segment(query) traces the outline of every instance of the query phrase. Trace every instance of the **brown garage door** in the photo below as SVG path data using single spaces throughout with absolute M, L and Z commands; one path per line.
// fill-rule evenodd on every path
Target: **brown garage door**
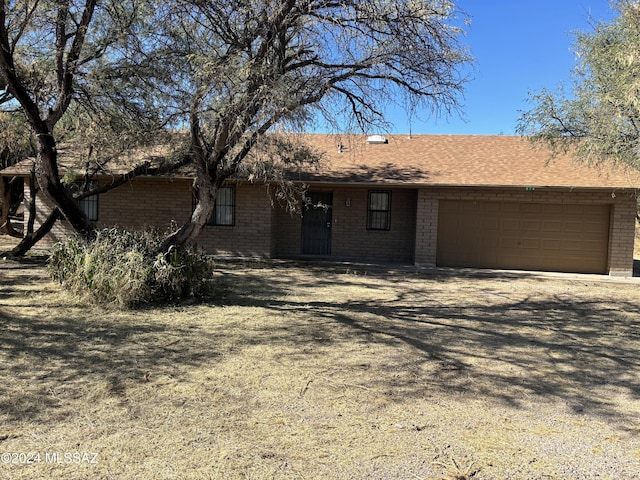
M 607 263 L 610 209 L 608 205 L 570 205 L 441 200 L 439 206 L 437 261 L 439 266 L 516 269 L 593 273 L 607 273 Z

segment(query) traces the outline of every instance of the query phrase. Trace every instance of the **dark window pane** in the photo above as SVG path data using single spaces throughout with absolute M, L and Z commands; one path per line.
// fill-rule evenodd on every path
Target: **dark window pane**
M 82 211 L 83 211 L 90 221 L 98 221 L 98 199 L 97 195 L 93 195 L 88 197 L 84 198 L 79 201 L 79 205 Z
M 212 225 L 234 225 L 235 221 L 235 187 L 221 187 L 217 193 L 215 208 L 212 221 Z
M 369 194 L 368 219 L 367 228 L 371 230 L 390 230 L 390 192 L 386 191 L 371 191 Z

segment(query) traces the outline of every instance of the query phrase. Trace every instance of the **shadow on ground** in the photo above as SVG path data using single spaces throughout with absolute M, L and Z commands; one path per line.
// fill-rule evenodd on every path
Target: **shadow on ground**
M 602 415 L 632 431 L 640 431 L 640 412 L 626 412 L 617 407 L 620 393 L 636 402 L 640 399 L 640 302 L 632 296 L 612 299 L 609 295 L 617 290 L 615 285 L 584 283 L 582 295 L 575 296 L 571 293 L 580 280 L 537 279 L 517 273 L 468 272 L 460 276 L 454 273 L 426 274 L 384 270 L 359 272 L 338 267 L 329 270 L 311 266 L 308 284 L 279 275 L 266 283 L 260 273 L 244 275 L 242 283 L 253 287 L 227 299 L 228 304 L 252 306 L 259 305 L 266 309 L 308 321 L 266 331 L 254 341 L 298 343 L 307 347 L 315 342 L 321 345 L 384 345 L 398 350 L 395 359 L 367 380 L 404 402 L 411 397 L 435 396 L 443 392 L 492 398 L 518 408 L 524 399 L 565 402 L 569 411 Z M 393 298 L 364 300 L 349 298 L 342 301 L 301 298 L 300 302 L 280 293 L 303 287 L 310 289 L 343 289 L 363 283 L 367 279 L 375 279 L 371 289 L 396 289 Z M 535 285 L 529 291 L 522 293 L 519 283 L 528 280 Z
M 51 395 L 51 390 L 65 388 L 65 395 L 86 395 L 82 382 L 104 379 L 111 383 L 114 395 L 126 381 L 144 382 L 164 374 L 178 378 L 193 367 L 216 362 L 221 356 L 242 355 L 243 348 L 259 345 L 285 345 L 282 355 L 301 361 L 330 347 L 348 349 L 352 352 L 372 346 L 384 348 L 391 360 L 370 366 L 367 373 L 355 379 L 376 387 L 397 402 L 452 393 L 496 400 L 517 408 L 525 398 L 564 402 L 574 413 L 594 413 L 624 424 L 628 430 L 640 429 L 639 413 L 622 412 L 615 399 L 607 396 L 609 389 L 638 401 L 640 394 L 640 301 L 620 298 L 614 303 L 594 287 L 590 296 L 573 296 L 568 282 L 554 293 L 549 287 L 554 280 L 537 280 L 544 288 L 528 285 L 526 290 L 519 283 L 522 277 L 506 273 L 493 278 L 486 276 L 429 275 L 392 270 L 346 271 L 344 267 L 290 266 L 248 269 L 243 266 L 227 267 L 219 279 L 218 294 L 207 308 L 250 307 L 286 320 L 246 332 L 251 318 L 231 317 L 228 328 L 223 324 L 209 328 L 203 313 L 189 313 L 191 306 L 163 308 L 162 319 L 153 318 L 153 311 L 127 315 L 94 309 L 69 311 L 67 306 L 48 305 L 40 318 L 4 303 L 19 291 L 4 290 L 0 298 L 0 348 L 4 360 L 0 370 L 0 411 L 16 420 L 45 418 L 49 422 L 65 396 Z M 177 325 L 171 322 L 171 312 L 193 314 L 194 321 Z M 32 274 L 21 274 L 17 281 L 34 282 Z M 16 396 L 15 381 L 29 386 Z M 362 294 L 349 296 L 343 292 L 350 288 L 362 290 Z

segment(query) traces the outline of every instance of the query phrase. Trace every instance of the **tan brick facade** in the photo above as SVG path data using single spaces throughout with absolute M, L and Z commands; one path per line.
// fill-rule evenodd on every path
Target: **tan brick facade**
M 389 135 L 384 143 L 370 141 L 366 135 L 306 134 L 296 138 L 320 155 L 313 167 L 295 169 L 287 173 L 288 179 L 310 185 L 309 192 L 317 191 L 316 199 L 327 199 L 332 194 L 331 218 L 315 209 L 303 217 L 272 206 L 266 186 L 238 182 L 235 191 L 235 225 L 206 227 L 198 242 L 209 253 L 220 255 L 299 258 L 304 250 L 316 258 L 351 259 L 453 266 L 560 269 L 626 275 L 632 275 L 636 194 L 640 184 L 640 171 L 613 167 L 605 163 L 595 166 L 576 161 L 571 151 L 555 155 L 524 137 L 468 135 Z M 192 209 L 191 178 L 140 177 L 98 198 L 98 225 L 167 229 L 172 222 L 180 224 L 187 219 Z M 369 189 L 389 191 L 391 198 L 390 229 L 376 230 L 367 228 Z M 34 159 L 27 159 L 5 170 L 1 174 L 28 176 Z M 70 232 L 65 222 L 59 222 L 47 239 L 49 243 L 66 237 Z M 132 169 L 124 157 L 105 177 L 106 181 Z M 36 224 L 42 221 L 48 207 L 41 201 Z M 180 175 L 191 177 L 195 172 L 187 167 Z M 152 165 L 160 159 L 155 154 L 147 159 Z M 72 166 L 74 156 L 65 159 Z M 87 167 L 78 163 L 76 170 Z
M 416 200 L 417 194 L 416 189 L 405 189 L 375 188 L 374 191 L 391 191 L 391 211 L 390 230 L 367 230 L 368 188 L 339 186 L 333 187 L 310 187 L 310 191 L 328 191 L 333 193 L 331 240 L 331 257 L 338 259 L 348 259 L 371 260 L 412 263 L 414 255 Z M 287 258 L 301 256 L 301 235 L 302 223 L 300 215 L 292 215 L 279 208 L 275 213 L 274 256 Z
M 139 177 L 128 183 L 98 196 L 98 222 L 99 227 L 116 226 L 135 229 L 147 228 L 169 229 L 172 223 L 181 224 L 188 220 L 192 207 L 191 180 L 185 179 L 176 179 Z
M 156 228 L 162 231 L 166 230 L 174 223 L 181 224 L 187 219 L 192 207 L 190 180 L 157 178 L 153 179 L 141 177 L 133 180 L 129 183 L 98 196 L 98 219 L 96 223 L 99 228 L 116 226 L 128 229 L 137 229 Z M 50 233 L 42 241 L 42 246 L 49 246 L 68 237 L 73 231 L 65 220 L 57 221 Z M 51 210 L 50 204 L 42 195 L 38 195 L 36 203 L 37 209 L 35 229 L 42 223 Z M 25 188 L 25 206 L 29 200 L 29 191 Z
M 272 238 L 272 211 L 267 191 L 265 185 L 245 184 L 238 184 L 236 188 L 235 226 L 207 226 L 197 242 L 205 251 L 219 255 L 254 257 L 270 257 L 272 250 L 271 246 Z
M 636 203 L 635 199 L 629 200 L 628 196 L 622 196 L 613 205 L 610 229 L 610 240 L 608 262 L 610 275 L 619 276 L 631 276 L 633 272 L 633 257 L 635 234 L 635 227 Z
M 579 191 L 540 188 L 533 191 L 526 191 L 522 188 L 395 188 L 375 187 L 377 191 L 383 190 L 391 192 L 391 222 L 389 231 L 367 230 L 367 209 L 369 188 L 362 186 L 326 185 L 312 187 L 310 191 L 333 192 L 330 258 L 411 263 L 422 265 L 435 265 L 438 239 L 438 205 L 441 200 L 459 200 L 567 204 L 605 204 L 611 207 L 608 265 L 608 272 L 613 275 L 631 275 L 633 266 L 634 223 L 636 200 L 630 193 L 613 194 L 609 191 L 595 189 Z M 240 183 L 236 187 L 235 226 L 207 226 L 198 243 L 207 252 L 220 255 L 289 258 L 301 256 L 302 220 L 300 214 L 291 214 L 279 207 L 272 208 L 267 189 L 264 185 Z M 166 230 L 173 223 L 180 224 L 186 220 L 192 209 L 191 180 L 142 177 L 100 196 L 98 200 L 98 226 L 116 226 L 135 229 L 153 227 Z M 65 238 L 71 231 L 63 220 L 56 225 L 46 240 L 48 244 Z M 39 197 L 36 228 L 49 210 Z

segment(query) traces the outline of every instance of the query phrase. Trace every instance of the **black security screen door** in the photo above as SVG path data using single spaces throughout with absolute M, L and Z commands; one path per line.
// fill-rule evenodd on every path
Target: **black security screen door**
M 331 253 L 332 200 L 332 192 L 308 192 L 302 222 L 302 254 L 327 255 Z

